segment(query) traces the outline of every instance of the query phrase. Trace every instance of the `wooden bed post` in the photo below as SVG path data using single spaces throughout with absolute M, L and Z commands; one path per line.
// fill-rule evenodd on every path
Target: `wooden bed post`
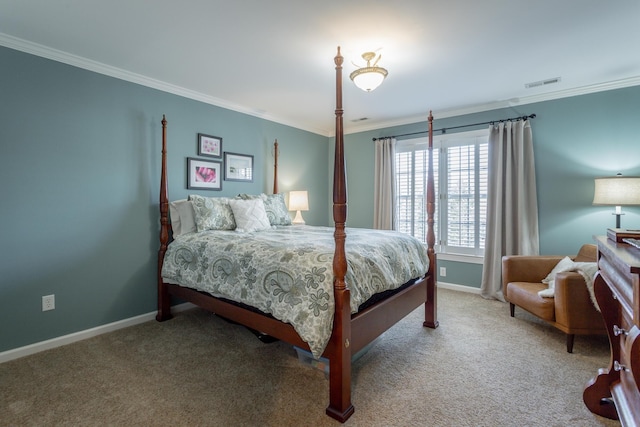
M 273 191 L 273 195 L 278 194 L 278 178 L 277 174 L 278 166 L 278 145 L 277 138 L 274 143 L 274 176 Z
M 346 176 L 344 156 L 342 95 L 342 68 L 343 58 L 338 47 L 337 54 L 334 59 L 336 72 L 336 105 L 334 174 L 333 201 L 333 214 L 335 226 L 335 250 L 333 262 L 335 311 L 332 337 L 329 344 L 332 350 L 330 360 L 330 401 L 326 411 L 328 415 L 341 422 L 345 422 L 354 412 L 354 408 L 351 402 L 351 319 L 350 292 L 345 281 L 347 266 L 345 250 L 347 208 L 346 189 Z
M 435 252 L 434 248 L 435 244 L 434 223 L 435 201 L 435 196 L 433 166 L 433 116 L 431 110 L 428 119 L 428 170 L 427 193 L 427 226 L 428 226 L 426 239 L 428 247 L 427 253 L 429 261 L 429 267 L 430 273 L 427 279 L 427 292 L 425 306 L 425 317 L 424 326 L 432 328 L 437 328 L 439 324 L 437 320 L 437 288 L 436 284 L 437 264 Z
M 157 273 L 158 301 L 158 312 L 156 316 L 157 321 L 169 320 L 172 316 L 170 310 L 170 296 L 166 287 L 163 283 L 161 272 L 165 253 L 166 253 L 169 239 L 168 199 L 167 150 L 166 132 L 167 120 L 163 114 L 162 125 L 162 159 L 161 166 L 160 205 L 160 223 L 161 227 L 160 234 L 160 248 L 158 254 L 158 269 Z

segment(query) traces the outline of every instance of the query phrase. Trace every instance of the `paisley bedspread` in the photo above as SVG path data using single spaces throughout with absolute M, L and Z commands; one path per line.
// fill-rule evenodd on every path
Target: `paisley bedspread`
M 185 234 L 176 238 L 169 246 L 163 263 L 162 276 L 165 282 L 193 288 L 254 307 L 292 325 L 304 341 L 308 343 L 313 354 L 318 357 L 322 354 L 331 334 L 334 309 L 333 280 L 334 228 L 310 226 L 281 226 L 270 230 L 248 233 L 219 230 Z M 414 278 L 423 276 L 428 269 L 428 260 L 424 246 L 411 236 L 392 231 L 347 228 L 346 249 L 348 268 L 345 280 L 350 290 L 352 312 L 357 312 L 357 307 L 376 293 L 398 287 Z

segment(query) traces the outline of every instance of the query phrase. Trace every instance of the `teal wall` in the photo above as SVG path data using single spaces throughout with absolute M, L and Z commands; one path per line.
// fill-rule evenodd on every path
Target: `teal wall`
M 271 192 L 273 159 L 271 151 L 274 139 L 280 143 L 279 174 L 280 190 L 309 189 L 311 210 L 303 215 L 309 225 L 332 225 L 330 204 L 333 154 L 333 139 L 141 86 L 6 48 L 0 47 L 0 232 L 3 250 L 0 255 L 0 352 L 154 311 L 156 298 L 155 275 L 158 240 L 158 186 L 160 169 L 161 117 L 166 114 L 168 122 L 170 199 L 186 198 L 186 157 L 196 156 L 196 134 L 200 132 L 223 137 L 223 150 L 255 155 L 255 179 L 253 183 L 223 182 L 222 192 L 197 191 L 211 196 L 232 196 L 238 193 Z M 640 115 L 640 86 L 510 108 L 435 120 L 435 128 L 465 124 L 535 113 L 539 116 L 532 121 L 535 149 L 542 253 L 574 253 L 579 246 L 615 223 L 610 208 L 592 206 L 593 177 L 621 173 L 640 176 L 640 146 L 633 124 Z M 426 122 L 345 135 L 349 195 L 348 226 L 371 227 L 373 222 L 373 137 L 426 130 Z M 481 265 L 442 261 L 448 272 L 445 281 L 479 288 Z M 640 228 L 640 208 L 625 208 L 623 227 Z M 56 294 L 56 310 L 41 312 L 41 296 Z
M 592 242 L 592 235 L 605 234 L 607 227 L 615 227 L 615 217 L 611 214 L 613 207 L 593 206 L 594 177 L 611 176 L 619 172 L 629 176 L 640 176 L 640 138 L 635 124 L 640 116 L 640 86 L 631 87 L 467 115 L 434 120 L 434 129 L 483 122 L 534 113 L 538 116 L 531 121 L 536 165 L 540 235 L 540 251 L 544 254 L 574 254 L 583 243 Z M 348 226 L 371 227 L 373 223 L 373 173 L 374 149 L 372 138 L 423 131 L 427 129 L 426 117 L 424 122 L 346 135 L 345 148 L 349 189 L 348 204 Z M 441 281 L 476 287 L 480 286 L 481 265 L 447 261 L 447 277 Z M 640 207 L 624 207 L 623 228 L 640 228 Z M 449 133 L 478 129 L 472 127 L 449 131 Z M 344 99 L 345 112 L 349 107 L 348 99 Z
M 437 259 L 437 265 L 438 269 L 437 274 L 437 281 L 440 283 L 444 282 L 450 284 L 461 285 L 479 289 L 481 287 L 481 283 L 483 268 L 482 264 L 448 260 L 444 259 Z M 440 276 L 440 267 L 446 267 L 446 277 Z
M 159 226 L 158 207 L 162 114 L 168 119 L 169 193 L 171 199 L 182 198 L 195 191 L 186 189 L 186 157 L 197 157 L 196 136 L 199 132 L 223 137 L 223 150 L 254 155 L 255 178 L 253 183 L 224 182 L 222 191 L 196 191 L 209 196 L 232 196 L 240 192 L 255 193 L 272 191 L 272 143 L 277 138 L 280 145 L 279 174 L 280 190 L 309 189 L 311 211 L 304 213 L 307 224 L 327 225 L 327 137 L 318 135 L 127 82 L 13 50 L 0 47 L 0 224 L 2 248 L 0 259 L 0 352 L 154 311 L 156 296 L 155 284 Z M 56 310 L 41 312 L 41 296 L 55 294 Z

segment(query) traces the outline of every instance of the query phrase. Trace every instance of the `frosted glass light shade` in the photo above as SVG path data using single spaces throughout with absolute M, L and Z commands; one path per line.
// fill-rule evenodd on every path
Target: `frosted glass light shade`
M 350 78 L 358 88 L 368 92 L 375 90 L 383 81 L 388 74 L 387 70 L 384 68 L 376 66 L 381 57 L 379 55 L 376 61 L 375 57 L 377 55 L 373 52 L 366 52 L 362 54 L 362 58 L 367 62 L 366 66 L 355 70 L 350 74 Z M 370 62 L 374 60 L 373 64 Z
M 352 73 L 351 77 L 355 85 L 359 88 L 365 91 L 369 92 L 375 90 L 382 83 L 386 76 L 386 72 L 384 73 L 380 72 L 381 68 L 377 67 L 368 67 L 366 68 L 357 70 L 356 72 Z

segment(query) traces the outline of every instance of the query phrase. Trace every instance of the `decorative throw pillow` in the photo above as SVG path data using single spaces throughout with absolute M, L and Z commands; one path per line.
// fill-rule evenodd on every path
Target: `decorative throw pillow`
M 267 215 L 272 226 L 279 225 L 285 226 L 293 224 L 287 209 L 284 197 L 284 195 L 280 193 L 271 195 L 267 195 L 263 193 L 259 195 L 252 195 L 241 193 L 237 197 L 244 200 L 257 199 L 262 199 Z
M 267 195 L 264 201 L 266 211 L 271 225 L 280 225 L 284 226 L 291 225 L 292 221 L 286 206 L 283 194 L 274 194 L 272 195 Z
M 224 197 L 205 197 L 197 195 L 189 195 L 189 199 L 192 203 L 195 216 L 195 221 L 198 233 L 205 230 L 232 230 L 236 228 L 236 224 L 232 210 L 229 204 L 229 199 Z
M 548 288 L 537 293 L 543 297 L 553 297 L 555 288 L 555 277 L 558 272 L 567 271 L 573 267 L 574 261 L 569 257 L 564 257 L 541 282 L 548 285 Z
M 249 232 L 265 230 L 271 228 L 270 223 L 265 210 L 264 203 L 261 199 L 249 199 L 245 200 L 241 199 L 232 199 L 228 201 L 231 208 L 237 225 L 236 231 L 241 232 Z
M 176 201 L 170 202 L 169 206 L 170 220 L 171 220 L 173 236 L 176 237 L 188 233 L 197 231 L 193 206 L 191 202 L 186 199 L 182 199 Z

